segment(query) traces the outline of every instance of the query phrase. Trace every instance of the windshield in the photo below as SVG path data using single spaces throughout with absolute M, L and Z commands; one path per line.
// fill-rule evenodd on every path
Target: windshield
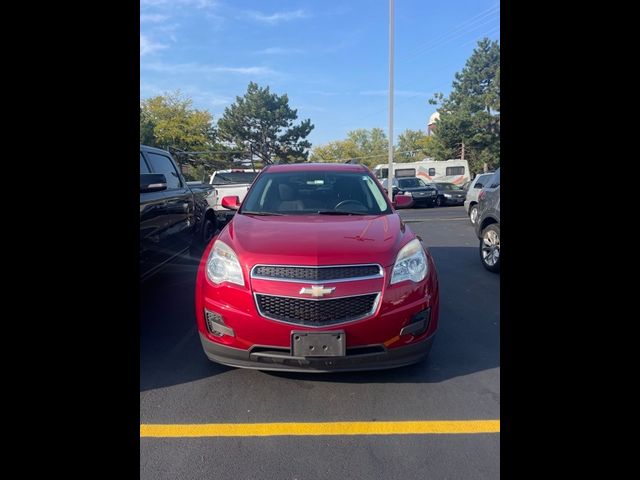
M 251 184 L 255 179 L 259 172 L 224 172 L 226 173 L 217 172 L 212 180 L 211 184 L 215 185 L 238 184 Z
M 403 179 L 398 179 L 399 185 L 400 187 L 405 188 L 425 187 L 426 185 L 421 179 L 417 178 L 401 178 Z
M 463 188 L 454 184 L 450 183 L 436 183 L 439 189 L 444 190 L 463 190 Z
M 393 213 L 384 194 L 370 175 L 362 172 L 308 171 L 265 173 L 260 176 L 247 195 L 239 213 L 244 214 L 289 214 L 293 215 L 330 214 L 378 215 Z

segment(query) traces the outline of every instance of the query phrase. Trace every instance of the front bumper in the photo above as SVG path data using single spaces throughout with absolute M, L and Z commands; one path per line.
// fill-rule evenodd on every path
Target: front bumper
M 465 200 L 465 198 L 451 198 L 443 197 L 443 203 L 449 205 L 463 205 Z
M 229 347 L 209 340 L 200 332 L 200 338 L 204 351 L 209 360 L 222 364 L 234 367 L 275 371 L 302 372 L 322 372 L 374 370 L 394 368 L 413 364 L 421 361 L 428 356 L 435 336 L 435 331 L 426 339 L 401 347 L 388 349 L 383 345 L 372 345 L 364 347 L 347 348 L 347 355 L 338 357 L 295 357 L 281 347 L 275 347 L 255 346 L 248 350 Z

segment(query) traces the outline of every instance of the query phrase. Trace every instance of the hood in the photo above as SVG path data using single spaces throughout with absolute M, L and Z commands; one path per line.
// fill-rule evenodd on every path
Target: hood
M 378 263 L 385 267 L 393 264 L 400 247 L 415 237 L 410 229 L 406 227 L 396 213 L 388 215 L 346 216 L 314 215 L 261 216 L 235 215 L 233 219 L 220 235 L 219 239 L 225 242 L 235 251 L 243 265 L 250 268 L 257 263 L 291 265 L 325 265 Z

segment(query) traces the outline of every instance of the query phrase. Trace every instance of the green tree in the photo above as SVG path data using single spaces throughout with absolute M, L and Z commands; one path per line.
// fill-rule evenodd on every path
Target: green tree
M 407 129 L 398 136 L 397 152 L 395 156 L 397 162 L 411 162 L 423 160 L 428 154 L 429 145 L 432 141 L 432 137 L 429 136 L 424 132 L 420 130 L 415 130 Z
M 359 157 L 361 152 L 358 149 L 355 143 L 351 140 L 347 139 L 348 140 L 339 140 L 330 142 L 324 145 L 314 147 L 310 155 L 310 161 L 314 162 L 329 163 L 343 163 L 350 159 Z
M 144 100 L 141 105 L 141 128 L 144 120 L 146 127 L 152 129 L 156 145 L 161 148 L 173 148 L 187 151 L 211 149 L 215 146 L 215 129 L 212 116 L 208 111 L 194 109 L 190 98 L 184 96 L 179 91 L 172 93 L 158 96 Z M 143 134 L 141 129 L 141 138 Z
M 314 127 L 309 119 L 304 120 L 300 124 L 294 125 L 294 121 L 298 119 L 297 110 L 290 108 L 287 94 L 279 95 L 270 92 L 269 87 L 261 88 L 255 82 L 250 82 L 246 92 L 243 97 L 237 96 L 235 103 L 226 108 L 223 115 L 218 122 L 218 131 L 221 139 L 234 144 L 237 148 L 248 151 L 250 150 L 261 159 L 264 164 L 270 164 L 277 160 L 283 163 L 305 161 L 307 160 L 311 144 L 306 138 Z
M 152 146 L 156 146 L 156 139 L 154 134 L 154 130 L 155 126 L 153 122 L 145 110 L 141 106 L 140 111 L 140 143 L 144 145 Z
M 183 167 L 183 171 L 187 179 L 201 179 L 216 168 L 223 168 L 230 164 L 230 155 L 221 154 L 217 152 L 226 148 L 222 145 L 218 145 L 216 141 L 216 133 L 212 115 L 208 111 L 195 109 L 191 99 L 176 91 L 144 100 L 141 104 L 140 111 L 140 142 L 144 144 L 170 150 L 176 159 Z M 199 152 L 196 154 L 179 152 Z
M 351 159 L 370 167 L 380 163 L 386 163 L 388 156 L 388 140 L 383 130 L 379 128 L 374 128 L 370 130 L 364 129 L 359 129 L 348 132 L 346 139 L 332 142 L 314 148 L 311 157 L 311 161 L 326 162 L 339 162 L 343 163 Z
M 478 172 L 482 170 L 485 162 L 489 168 L 497 168 L 500 164 L 500 43 L 486 38 L 479 42 L 461 72 L 456 73 L 449 98 L 439 93 L 430 100 L 430 104 L 439 105 L 440 118 L 436 123 L 432 143 L 427 147 L 428 153 L 438 160 L 444 160 L 450 158 L 459 158 L 464 144 L 465 159 L 469 160 L 471 170 Z

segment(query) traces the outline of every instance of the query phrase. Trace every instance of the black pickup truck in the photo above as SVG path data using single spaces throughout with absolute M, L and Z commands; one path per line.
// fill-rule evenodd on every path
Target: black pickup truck
M 177 257 L 187 252 L 196 255 L 201 252 L 215 234 L 217 226 L 215 213 L 205 199 L 210 189 L 204 188 L 191 189 L 185 180 L 171 154 L 167 151 L 147 146 L 140 145 L 140 279 L 146 278 Z

